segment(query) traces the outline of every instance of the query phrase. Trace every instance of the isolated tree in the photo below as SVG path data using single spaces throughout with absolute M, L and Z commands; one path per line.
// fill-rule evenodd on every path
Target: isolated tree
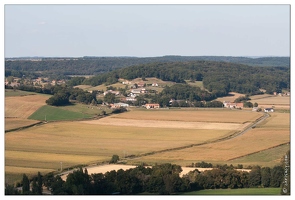
M 117 155 L 113 155 L 109 163 L 117 163 L 119 160 L 119 156 Z
M 253 105 L 254 107 L 258 107 L 258 103 L 255 102 Z

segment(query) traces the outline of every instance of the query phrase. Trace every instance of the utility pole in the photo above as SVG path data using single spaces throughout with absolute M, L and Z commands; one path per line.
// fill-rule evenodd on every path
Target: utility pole
M 61 168 L 61 172 L 62 170 L 62 162 L 60 162 Z

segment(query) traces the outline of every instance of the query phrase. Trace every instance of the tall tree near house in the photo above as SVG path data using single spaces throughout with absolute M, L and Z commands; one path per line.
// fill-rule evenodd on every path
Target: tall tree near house
M 22 194 L 30 194 L 30 182 L 28 176 L 25 174 L 23 174 L 22 183 Z

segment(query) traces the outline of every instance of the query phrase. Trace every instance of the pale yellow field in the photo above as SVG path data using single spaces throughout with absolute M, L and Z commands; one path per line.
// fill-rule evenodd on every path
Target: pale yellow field
M 290 113 L 281 113 L 273 112 L 275 113 L 270 113 L 270 117 L 266 120 L 257 126 L 257 127 L 261 128 L 270 129 L 290 129 Z
M 281 108 L 290 109 L 290 97 L 284 96 L 271 96 L 273 97 L 264 98 L 253 100 L 252 99 L 253 104 L 255 102 L 257 102 L 260 107 L 264 107 L 265 108 L 274 106 L 275 110 L 277 108 Z
M 219 109 L 220 110 L 214 109 L 196 109 L 166 110 L 162 109 L 158 110 L 157 109 L 153 110 L 133 110 L 130 112 L 126 112 L 119 115 L 114 115 L 110 118 L 134 119 L 139 120 L 152 120 L 169 121 L 192 122 L 209 122 L 214 123 L 212 122 L 221 123 L 245 123 L 251 121 L 253 121 L 263 115 L 263 113 L 255 112 L 246 112 L 237 110 Z
M 232 131 L 226 130 L 205 130 L 183 129 L 183 130 L 167 128 L 149 128 L 135 127 L 109 126 L 85 124 L 81 122 L 62 122 L 58 123 L 52 123 L 20 131 L 14 132 L 6 133 L 5 138 L 5 153 L 6 151 L 5 162 L 7 167 L 27 167 L 50 168 L 54 169 L 61 162 L 63 162 L 64 167 L 68 167 L 79 164 L 86 164 L 110 160 L 112 155 L 117 154 L 121 157 L 124 155 L 132 155 L 182 146 L 206 141 L 223 137 L 232 133 Z
M 193 161 L 210 161 L 208 162 L 225 161 L 231 159 L 251 153 L 263 150 L 290 141 L 290 132 L 287 130 L 261 130 L 257 129 L 249 132 L 239 137 L 227 141 L 199 146 L 194 147 L 177 151 L 169 152 L 143 157 L 142 160 L 149 160 L 147 161 L 156 160 L 161 160 L 161 158 L 168 158 L 172 161 L 182 160 Z
M 5 100 L 5 117 L 15 117 L 25 119 L 27 118 L 43 105 L 46 105 L 45 101 L 51 96 L 43 95 L 27 95 L 29 96 L 24 96 L 6 97 Z
M 247 132 L 241 136 L 229 140 L 216 143 L 203 145 L 176 151 L 167 152 L 144 157 L 141 158 L 141 160 L 148 163 L 152 162 L 156 162 L 160 160 L 163 162 L 184 163 L 189 163 L 199 161 L 214 162 L 212 163 L 221 162 L 226 163 L 228 160 L 256 152 L 258 152 L 290 141 L 290 130 L 288 124 L 289 120 L 282 120 L 290 118 L 288 113 L 275 113 L 269 118 L 265 124 L 260 125 L 248 132 Z M 259 163 L 259 159 L 254 162 Z M 253 160 L 249 161 L 249 162 L 253 163 Z M 277 152 L 281 154 L 282 156 L 282 152 Z M 277 159 L 275 162 L 279 162 Z M 271 164 L 275 164 L 273 161 Z M 243 164 L 247 164 L 247 162 Z
M 184 129 L 194 129 L 215 130 L 241 130 L 243 129 L 251 123 L 246 123 L 242 124 L 238 123 L 223 123 L 201 122 L 195 122 L 179 121 L 175 121 L 153 120 L 144 120 L 128 119 L 124 119 L 112 117 L 106 117 L 101 119 L 81 122 L 81 123 L 90 124 L 104 125 L 115 126 L 136 127 L 144 127 L 163 128 Z

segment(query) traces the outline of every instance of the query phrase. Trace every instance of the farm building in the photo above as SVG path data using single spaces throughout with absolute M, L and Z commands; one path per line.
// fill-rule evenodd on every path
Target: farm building
M 154 87 L 158 87 L 159 86 L 158 83 L 152 83 L 153 88 Z
M 133 102 L 138 101 L 133 97 L 126 97 L 126 101 L 130 101 Z
M 243 108 L 243 103 L 237 103 L 226 101 L 224 101 L 223 104 L 225 108 Z
M 124 103 L 113 103 L 115 104 L 110 104 L 111 106 L 111 108 L 116 108 L 125 107 L 129 107 L 129 105 Z
M 160 105 L 158 104 L 145 104 L 146 109 L 156 109 L 160 108 Z
M 265 107 L 264 112 L 274 112 L 274 109 L 272 108 L 266 108 Z

